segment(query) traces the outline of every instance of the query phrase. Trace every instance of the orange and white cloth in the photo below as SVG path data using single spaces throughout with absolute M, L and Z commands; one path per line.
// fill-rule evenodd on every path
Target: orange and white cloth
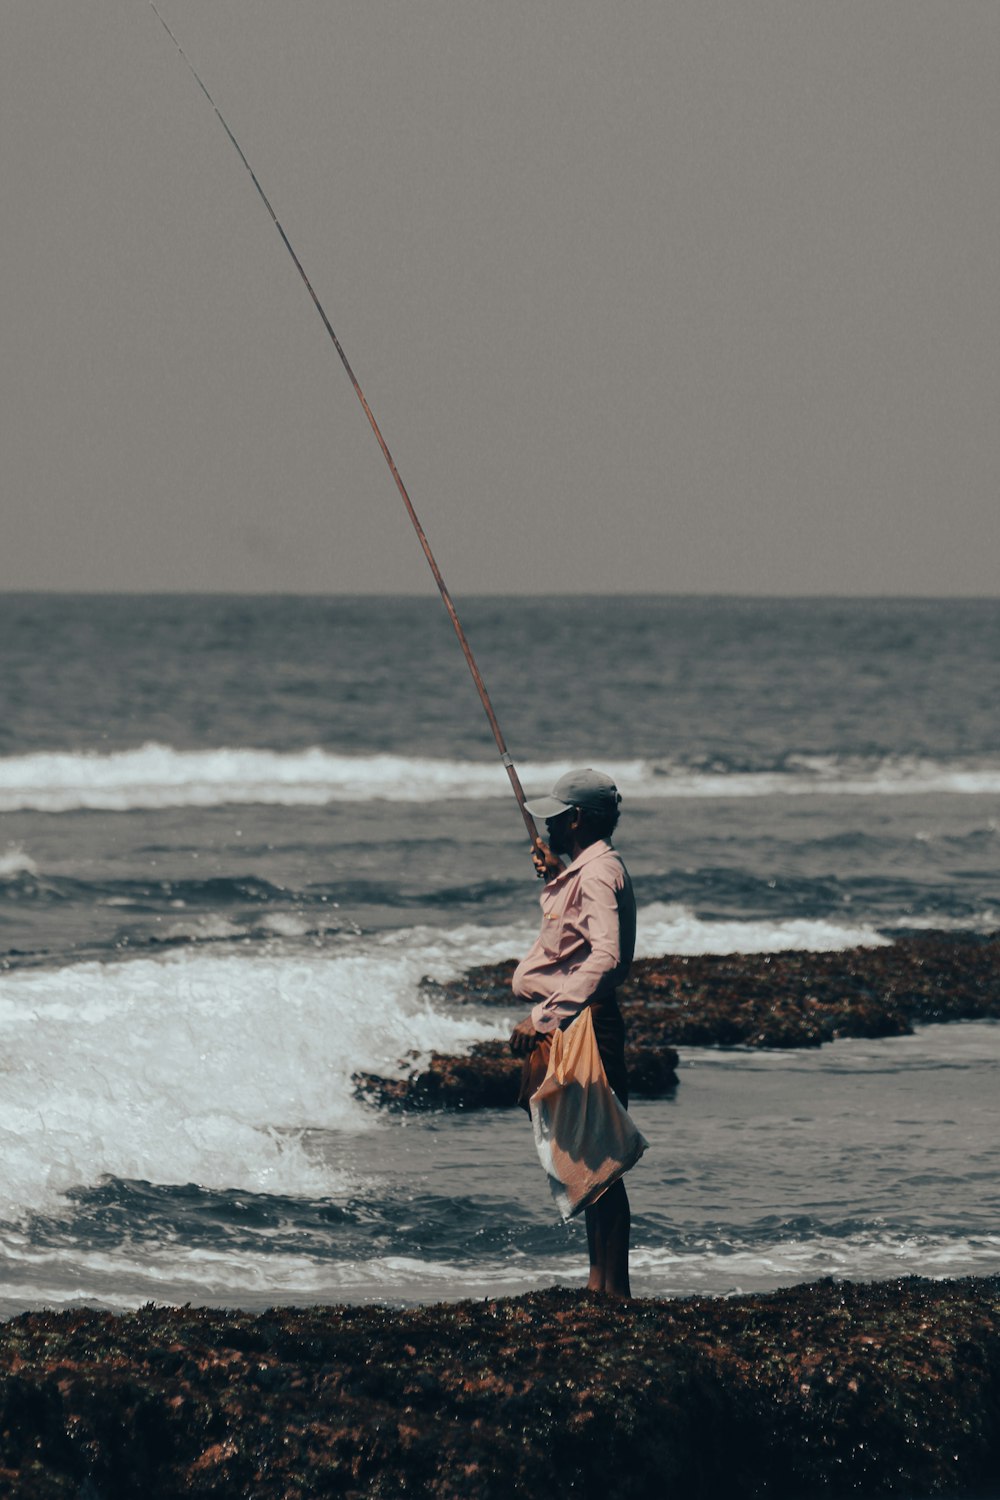
M 560 1214 L 566 1221 L 597 1201 L 603 1193 L 637 1162 L 648 1146 L 608 1083 L 595 1035 L 589 1008 L 566 1029 L 553 1032 L 546 1076 L 529 1101 L 536 1148 Z

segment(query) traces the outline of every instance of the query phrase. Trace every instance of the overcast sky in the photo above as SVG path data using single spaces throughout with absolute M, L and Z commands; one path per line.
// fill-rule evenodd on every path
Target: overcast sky
M 454 592 L 997 593 L 1000 562 L 1000 8 L 996 0 L 351 0 L 157 0 L 252 162 L 346 348 Z M 5 0 L 0 72 L 0 378 L 1 588 L 422 592 L 432 584 L 390 477 L 338 358 L 238 157 L 146 0 Z

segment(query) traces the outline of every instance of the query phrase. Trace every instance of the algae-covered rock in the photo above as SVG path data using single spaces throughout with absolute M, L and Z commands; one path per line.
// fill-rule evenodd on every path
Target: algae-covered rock
M 927 1022 L 1000 1016 L 1000 936 L 931 933 L 902 937 L 889 946 L 824 953 L 807 952 L 662 958 L 636 961 L 619 998 L 634 1040 L 648 1033 L 674 1045 L 813 1046 L 842 1037 L 902 1035 Z
M 745 1298 L 618 1302 L 592 1293 L 554 1290 L 513 1298 L 403 1310 L 351 1307 L 270 1310 L 264 1314 L 152 1307 L 119 1317 L 91 1310 L 23 1315 L 0 1327 L 0 1496 L 173 1499 L 191 1495 L 287 1500 L 317 1496 L 484 1497 L 553 1493 L 631 1500 L 677 1495 L 693 1500 L 806 1500 L 818 1497 L 988 1493 L 1000 1480 L 1000 1278 L 931 1283 L 915 1279 L 864 1286 L 828 1282 Z
M 521 1076 L 521 1065 L 504 1042 L 486 1042 L 473 1045 L 468 1054 L 455 1056 L 432 1052 L 422 1067 L 412 1069 L 406 1077 L 391 1079 L 365 1073 L 356 1073 L 353 1078 L 355 1093 L 365 1101 L 397 1109 L 414 1110 L 495 1108 L 516 1105 Z

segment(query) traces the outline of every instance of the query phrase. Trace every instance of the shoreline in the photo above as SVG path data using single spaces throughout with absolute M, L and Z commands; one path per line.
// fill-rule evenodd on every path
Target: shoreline
M 678 1088 L 678 1047 L 744 1047 L 764 1049 L 818 1047 L 843 1037 L 909 1036 L 916 1025 L 975 1019 L 1000 1019 L 1000 934 L 932 931 L 898 936 L 890 945 L 821 952 L 801 950 L 773 953 L 662 957 L 636 960 L 618 996 L 627 1032 L 626 1054 L 632 1095 L 649 1098 L 669 1096 Z M 417 1067 L 400 1059 L 400 1077 L 358 1073 L 352 1076 L 356 1095 L 372 1105 L 400 1111 L 461 1110 L 515 1106 L 522 1068 L 501 1041 L 480 1042 L 461 1055 L 434 1053 Z M 509 990 L 515 959 L 473 968 L 452 982 L 423 981 L 424 990 L 440 1005 L 511 1011 L 518 1007 Z
M 379 1307 L 274 1308 L 261 1313 L 153 1306 L 123 1316 L 88 1310 L 23 1314 L 0 1326 L 0 1492 L 97 1500 L 141 1492 L 150 1500 L 187 1495 L 282 1497 L 387 1495 L 500 1497 L 532 1492 L 639 1497 L 676 1493 L 694 1500 L 936 1494 L 1000 1493 L 1000 1276 L 937 1282 L 915 1278 L 865 1284 L 827 1280 L 751 1297 L 617 1302 L 582 1291 L 552 1290 L 515 1297 L 396 1310 Z

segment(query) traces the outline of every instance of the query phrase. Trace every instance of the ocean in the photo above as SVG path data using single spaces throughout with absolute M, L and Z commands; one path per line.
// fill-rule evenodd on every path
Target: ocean
M 505 1035 L 521 1012 L 455 1010 L 419 981 L 523 953 L 537 926 L 537 893 L 522 824 L 450 625 L 436 597 L 366 598 L 0 595 L 0 1138 L 0 1314 L 63 1304 L 409 1302 L 495 1295 L 586 1278 L 583 1226 L 559 1224 L 520 1111 L 400 1118 L 355 1098 L 353 1072 L 396 1072 L 421 1054 Z M 985 932 L 1000 926 L 1000 747 L 997 730 L 1000 601 L 485 597 L 457 602 L 527 791 L 545 791 L 565 768 L 590 764 L 615 774 L 625 799 L 617 842 L 634 877 L 641 954 L 840 949 L 926 929 Z M 634 1290 L 640 1295 L 746 1292 L 824 1276 L 956 1275 L 1000 1268 L 1000 1153 L 995 1126 L 1000 1034 L 992 1023 L 923 1027 L 911 1038 L 841 1041 L 809 1053 L 685 1048 L 675 1097 L 632 1104 L 650 1149 L 631 1175 Z

